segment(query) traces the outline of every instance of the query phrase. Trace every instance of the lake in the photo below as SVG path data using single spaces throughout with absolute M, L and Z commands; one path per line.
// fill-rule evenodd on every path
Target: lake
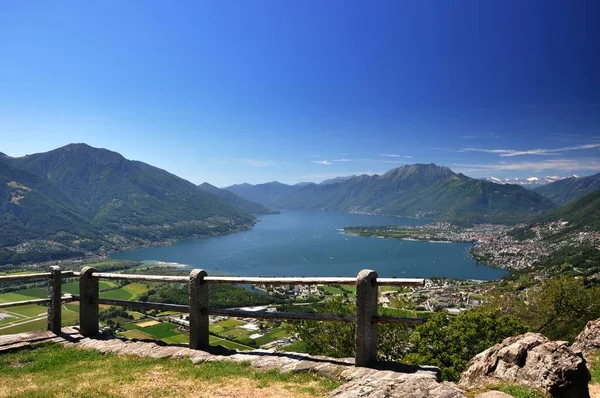
M 345 235 L 339 229 L 350 226 L 411 225 L 426 224 L 426 220 L 419 219 L 326 212 L 306 211 L 282 211 L 281 214 L 259 216 L 260 220 L 252 230 L 230 235 L 181 241 L 170 246 L 145 248 L 113 254 L 113 258 L 135 260 L 149 260 L 179 263 L 191 268 L 204 268 L 210 274 L 228 274 L 246 276 L 354 276 L 363 268 L 375 269 L 381 277 L 450 277 L 468 279 L 493 280 L 505 275 L 506 271 L 478 264 L 468 255 L 471 243 L 439 243 L 372 238 Z

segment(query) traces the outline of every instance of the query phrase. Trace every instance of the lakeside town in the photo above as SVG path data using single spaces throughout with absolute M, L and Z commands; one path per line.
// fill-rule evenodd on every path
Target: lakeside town
M 533 267 L 552 253 L 570 246 L 585 246 L 600 247 L 600 231 L 578 231 L 574 233 L 564 233 L 570 225 L 565 221 L 552 221 L 533 226 L 519 225 L 515 227 L 492 224 L 480 224 L 468 227 L 463 227 L 444 222 L 415 226 L 357 227 L 344 228 L 343 232 L 347 234 L 367 237 L 430 241 L 435 242 L 472 242 L 475 246 L 469 251 L 471 255 L 480 263 L 508 270 L 524 270 Z M 519 230 L 528 231 L 519 236 Z M 559 239 L 552 239 L 554 235 Z

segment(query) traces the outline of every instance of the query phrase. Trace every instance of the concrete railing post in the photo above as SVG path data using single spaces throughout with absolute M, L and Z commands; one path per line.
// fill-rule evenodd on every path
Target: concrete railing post
M 209 294 L 208 289 L 208 284 L 203 278 L 208 275 L 203 269 L 195 269 L 190 272 L 189 291 L 190 312 L 189 317 L 190 341 L 188 346 L 192 349 L 205 349 L 209 347 L 209 328 L 208 305 Z
M 355 351 L 355 366 L 365 367 L 377 361 L 377 325 L 373 320 L 373 316 L 377 315 L 378 292 L 377 277 L 377 273 L 372 270 L 361 270 L 357 276 L 356 293 L 356 305 L 357 309 L 356 318 Z
M 62 306 L 61 297 L 62 296 L 61 289 L 61 268 L 58 266 L 51 266 L 50 271 L 51 275 L 49 280 L 48 289 L 48 298 L 51 300 L 48 306 L 47 313 L 47 322 L 48 330 L 56 334 L 61 333 L 61 310 Z
M 84 336 L 92 336 L 99 333 L 99 306 L 97 301 L 99 297 L 99 278 L 95 277 L 92 277 L 92 273 L 98 271 L 94 268 L 90 267 L 84 267 L 81 272 L 79 281 L 80 309 L 80 333 Z

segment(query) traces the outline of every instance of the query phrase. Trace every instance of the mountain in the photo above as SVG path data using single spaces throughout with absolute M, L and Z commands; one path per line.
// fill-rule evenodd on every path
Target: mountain
M 278 212 L 267 208 L 260 204 L 250 201 L 227 190 L 218 188 L 206 182 L 199 185 L 198 188 L 204 191 L 216 196 L 245 211 L 252 214 L 277 214 Z
M 265 206 L 273 208 L 277 208 L 280 198 L 307 187 L 314 185 L 315 184 L 305 185 L 288 185 L 276 181 L 268 183 L 253 185 L 247 183 L 234 185 L 224 188 L 226 190 L 234 193 L 253 202 L 259 203 Z
M 247 212 L 181 178 L 160 169 L 141 162 L 128 160 L 116 152 L 91 147 L 85 144 L 71 144 L 52 151 L 17 158 L 5 157 L 0 160 L 5 174 L 3 185 L 3 212 L 0 216 L 21 227 L 14 234 L 19 242 L 56 235 L 64 231 L 71 232 L 74 223 L 80 225 L 78 235 L 93 235 L 93 231 L 108 231 L 112 241 L 129 243 L 134 242 L 140 243 L 190 237 L 198 235 L 215 235 L 247 229 L 255 222 L 254 216 Z M 3 224 L 1 229 L 5 235 L 12 232 Z M 47 230 L 38 230 L 41 223 Z
M 337 184 L 311 185 L 299 188 L 279 183 L 273 183 L 254 185 L 245 184 L 227 188 L 239 195 L 269 206 L 286 209 L 304 209 L 433 218 L 447 221 L 471 223 L 479 222 L 516 223 L 545 213 L 556 206 L 550 201 L 531 191 L 517 185 L 502 185 L 475 179 L 453 172 L 448 168 L 430 164 L 417 164 L 399 167 L 381 175 L 364 175 L 353 177 Z
M 558 181 L 552 183 L 535 189 L 536 192 L 550 199 L 560 205 L 564 204 L 598 190 L 600 190 L 600 173 L 599 173 L 585 177 L 577 177 L 575 176 Z
M 41 177 L 13 168 L 1 160 L 0 163 L 0 264 L 11 262 L 17 263 L 24 257 L 31 261 L 61 258 L 81 255 L 90 250 L 96 250 L 106 243 L 103 228 L 93 223 L 76 204 L 69 199 L 61 190 Z M 19 248 L 7 249 L 18 245 L 29 240 L 27 245 Z M 51 245 L 34 240 L 52 240 Z
M 565 205 L 560 207 L 548 215 L 545 219 L 547 221 L 556 221 L 560 220 L 568 222 L 568 230 L 578 230 L 576 231 L 587 230 L 600 231 L 600 189 L 572 201 Z
M 340 183 L 352 178 L 356 177 L 356 175 L 351 175 L 353 176 L 338 177 L 330 179 L 325 180 L 319 183 L 319 185 L 327 185 Z
M 511 184 L 520 185 L 526 188 L 531 189 L 545 185 L 564 179 L 569 177 L 551 176 L 539 177 L 517 178 L 497 178 L 492 176 L 492 177 L 483 178 L 483 180 L 500 184 Z

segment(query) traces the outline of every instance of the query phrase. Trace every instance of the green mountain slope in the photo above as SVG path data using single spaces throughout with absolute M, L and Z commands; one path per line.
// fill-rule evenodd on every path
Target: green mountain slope
M 501 185 L 471 178 L 453 172 L 449 168 L 437 166 L 433 164 L 418 164 L 399 167 L 381 175 L 363 175 L 351 178 L 339 183 L 320 185 L 313 184 L 300 187 L 272 183 L 253 186 L 241 185 L 227 188 L 248 199 L 253 198 L 260 203 L 284 209 L 306 209 L 424 217 L 456 222 L 473 223 L 489 222 L 498 223 L 515 223 L 541 215 L 555 207 L 551 201 L 522 187 L 513 185 Z
M 127 160 L 118 153 L 81 144 L 71 144 L 53 151 L 16 158 L 6 158 L 2 160 L 14 167 L 45 179 L 57 187 L 96 224 L 124 236 L 151 240 L 230 232 L 242 228 L 246 228 L 254 222 L 254 216 L 213 195 L 200 190 L 194 184 L 165 171 L 141 162 Z
M 555 221 L 562 220 L 568 222 L 569 230 L 587 230 L 600 231 L 600 189 L 586 195 L 567 204 L 555 210 L 544 219 L 547 221 Z
M 0 264 L 11 262 L 18 263 L 23 256 L 32 261 L 38 261 L 80 255 L 90 250 L 96 250 L 108 243 L 102 227 L 93 224 L 83 211 L 55 186 L 42 178 L 21 170 L 15 169 L 0 160 Z M 27 243 L 27 247 L 19 249 L 6 249 L 30 240 L 44 240 L 52 242 Z
M 562 205 L 600 189 L 600 173 L 585 177 L 572 177 L 557 181 L 534 189 L 534 191 L 550 199 L 556 203 Z
M 282 197 L 287 196 L 307 186 L 305 185 L 291 185 L 283 184 L 276 181 L 267 183 L 254 185 L 245 183 L 243 184 L 233 185 L 224 189 L 244 198 L 268 207 L 277 208 L 279 201 Z
M 227 190 L 218 188 L 206 182 L 199 185 L 198 188 L 204 191 L 216 196 L 241 209 L 252 214 L 277 214 L 278 212 L 269 209 L 260 204 L 250 201 Z

